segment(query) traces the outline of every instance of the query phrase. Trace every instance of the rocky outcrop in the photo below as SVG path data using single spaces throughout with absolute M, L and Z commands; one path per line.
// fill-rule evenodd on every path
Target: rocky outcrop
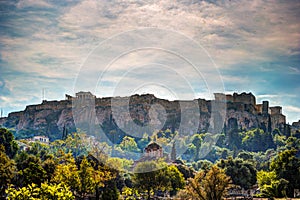
M 153 95 L 149 94 L 143 95 L 134 95 L 129 97 L 107 98 L 97 98 L 90 93 L 80 92 L 76 97 L 66 96 L 66 100 L 58 101 L 44 101 L 40 104 L 27 106 L 24 111 L 10 113 L 7 118 L 0 118 L 0 125 L 15 130 L 16 137 L 23 137 L 35 135 L 46 135 L 53 139 L 60 138 L 64 127 L 70 132 L 79 128 L 91 134 L 103 131 L 109 138 L 112 131 L 118 132 L 117 142 L 124 135 L 128 134 L 140 137 L 146 132 L 153 131 L 153 129 L 170 129 L 171 131 L 196 132 L 213 131 L 216 127 L 215 122 L 224 125 L 225 131 L 235 128 L 242 130 L 248 130 L 252 128 L 261 128 L 267 131 L 271 131 L 277 128 L 283 132 L 286 124 L 285 117 L 281 112 L 281 107 L 268 107 L 268 103 L 256 104 L 255 96 L 250 93 L 246 93 L 229 95 L 219 94 L 215 94 L 215 100 L 198 99 L 189 101 L 170 101 L 157 98 Z M 217 110 L 212 111 L 213 107 L 223 103 L 226 107 L 224 112 Z

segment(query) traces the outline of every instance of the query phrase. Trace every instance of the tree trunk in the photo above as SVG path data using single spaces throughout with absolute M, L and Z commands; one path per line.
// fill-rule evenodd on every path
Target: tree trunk
M 149 187 L 147 193 L 148 191 L 148 198 L 146 199 L 150 200 L 150 194 L 151 196 L 150 191 L 150 190 Z
M 94 199 L 99 200 L 100 200 L 99 195 L 100 197 L 99 193 L 99 189 L 97 185 L 96 187 L 96 198 Z

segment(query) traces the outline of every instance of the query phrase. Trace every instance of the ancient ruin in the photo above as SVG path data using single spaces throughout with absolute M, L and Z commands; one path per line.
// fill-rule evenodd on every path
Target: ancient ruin
M 14 129 L 18 136 L 24 134 L 29 133 L 36 135 L 46 135 L 52 140 L 61 136 L 64 126 L 71 131 L 76 131 L 76 125 L 81 122 L 82 127 L 87 127 L 85 131 L 92 135 L 102 130 L 107 133 L 115 129 L 121 136 L 128 134 L 120 129 L 113 116 L 111 106 L 111 98 L 96 98 L 91 92 L 78 92 L 75 97 L 66 94 L 66 100 L 56 101 L 44 101 L 40 104 L 27 106 L 24 111 L 10 113 L 8 117 L 0 118 L 0 125 L 9 128 Z M 223 129 L 225 132 L 232 129 L 247 130 L 254 128 L 259 128 L 269 132 L 278 129 L 287 135 L 287 129 L 286 118 L 282 113 L 282 107 L 278 106 L 270 107 L 268 101 L 257 104 L 255 96 L 251 93 L 243 93 L 239 94 L 235 93 L 232 95 L 216 93 L 214 100 L 196 99 L 190 101 L 198 103 L 200 112 L 198 132 L 208 131 L 210 124 L 212 102 L 226 101 L 226 115 Z M 169 129 L 173 132 L 178 130 L 181 120 L 181 112 L 189 114 L 192 107 L 180 108 L 180 101 L 171 101 L 157 98 L 151 94 L 135 95 L 128 97 L 118 97 L 121 98 L 129 98 L 129 109 L 130 115 L 123 115 L 120 123 L 125 127 L 131 119 L 139 126 L 147 125 L 150 121 L 149 110 L 153 104 L 159 104 L 165 109 L 167 117 L 162 129 Z M 75 99 L 87 99 L 94 102 L 93 108 L 83 109 L 76 118 L 76 124 L 73 115 L 73 108 Z M 152 113 L 151 119 L 153 123 L 159 122 L 162 118 L 159 113 Z M 181 128 L 188 131 L 190 127 L 186 126 Z M 121 109 L 125 105 L 119 105 Z M 195 117 L 191 114 L 190 118 Z M 87 128 L 93 126 L 93 129 Z

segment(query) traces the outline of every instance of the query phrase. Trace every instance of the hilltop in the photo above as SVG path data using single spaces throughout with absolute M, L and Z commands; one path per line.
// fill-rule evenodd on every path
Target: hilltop
M 179 130 L 189 132 L 195 121 L 195 116 L 198 124 L 197 132 L 201 132 L 214 131 L 214 126 L 212 120 L 212 107 L 218 103 L 223 103 L 226 108 L 226 113 L 224 116 L 224 126 L 219 130 L 227 132 L 233 129 L 244 130 L 249 130 L 254 128 L 258 128 L 262 129 L 266 132 L 271 132 L 276 129 L 289 136 L 290 126 L 286 124 L 286 117 L 282 113 L 282 107 L 278 106 L 273 107 L 269 107 L 269 101 L 264 101 L 257 104 L 255 96 L 251 93 L 246 93 L 227 95 L 216 92 L 214 100 L 197 99 L 189 101 L 172 101 L 156 98 L 153 94 L 137 95 L 133 95 L 129 97 L 118 97 L 121 118 L 118 119 L 118 123 L 113 115 L 111 102 L 113 98 L 98 98 L 89 92 L 78 92 L 74 97 L 67 94 L 65 100 L 57 101 L 48 101 L 44 100 L 41 104 L 27 106 L 24 111 L 14 112 L 10 113 L 7 117 L 0 119 L 0 125 L 13 130 L 17 138 L 31 137 L 34 135 L 46 135 L 53 140 L 61 137 L 64 127 L 70 131 L 75 131 L 78 126 L 89 134 L 93 134 L 103 130 L 106 135 L 115 130 L 119 135 L 120 139 L 128 133 L 118 126 L 126 127 L 126 130 L 134 130 L 133 124 L 129 122 L 133 121 L 135 126 L 147 126 L 150 122 L 156 124 L 163 124 L 162 129 L 164 130 L 169 129 L 173 132 Z M 157 112 L 150 113 L 152 105 L 160 105 Z M 214 110 L 213 113 L 218 115 L 222 119 L 222 111 Z M 189 121 L 181 124 L 183 113 Z M 126 102 L 129 102 L 129 115 L 126 111 Z M 75 110 L 77 113 L 75 118 L 74 107 L 80 106 L 80 110 Z M 195 115 L 196 112 L 200 112 L 200 116 Z M 165 109 L 164 113 L 159 111 Z M 135 133 L 139 135 L 144 133 Z M 198 108 L 200 110 L 195 112 Z

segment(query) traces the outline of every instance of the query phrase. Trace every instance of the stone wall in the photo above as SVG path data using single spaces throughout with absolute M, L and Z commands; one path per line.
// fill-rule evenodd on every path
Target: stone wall
M 93 106 L 89 107 L 82 105 L 78 101 L 78 105 L 70 100 L 54 101 L 43 101 L 42 104 L 27 106 L 24 111 L 11 113 L 5 118 L 0 118 L 0 125 L 9 128 L 13 128 L 17 131 L 29 130 L 35 133 L 42 133 L 59 136 L 62 132 L 64 125 L 70 130 L 76 130 L 76 124 L 80 124 L 80 127 L 90 127 L 86 132 L 96 132 L 101 129 L 107 132 L 116 130 L 123 134 L 122 130 L 118 129 L 116 121 L 112 116 L 111 102 L 112 98 L 95 98 Z M 195 119 L 195 109 L 199 109 L 200 113 L 200 117 L 196 118 L 199 124 L 198 132 L 208 131 L 210 127 L 214 126 L 211 120 L 211 109 L 214 101 L 202 99 L 190 101 L 170 101 L 157 98 L 153 95 L 147 94 L 145 95 L 134 95 L 130 97 L 119 97 L 118 108 L 121 114 L 118 122 L 118 126 L 125 127 L 134 132 L 131 122 L 132 120 L 140 126 L 147 125 L 150 123 L 157 124 L 162 123 L 166 120 L 163 126 L 163 130 L 168 128 L 173 131 L 180 130 L 186 132 L 191 131 L 191 127 L 196 126 Z M 281 112 L 281 106 L 268 108 L 268 102 L 256 105 L 255 97 L 250 93 L 245 93 L 239 94 L 235 93 L 231 95 L 217 94 L 216 100 L 222 100 L 226 97 L 226 108 L 225 124 L 228 130 L 229 121 L 235 121 L 239 129 L 248 130 L 254 128 L 263 128 L 268 131 L 268 127 L 277 128 L 284 127 L 286 121 L 285 117 Z M 150 118 L 150 111 L 152 105 L 158 105 L 162 112 L 153 112 Z M 75 116 L 71 106 L 75 105 L 82 107 Z M 182 113 L 187 116 L 188 122 L 182 123 Z M 129 114 L 128 116 L 126 108 L 127 102 L 129 102 Z M 186 124 L 186 127 L 180 127 L 181 124 Z M 163 112 L 167 115 L 164 120 Z M 199 108 L 193 107 L 198 104 Z
M 236 102 L 240 102 L 245 104 L 249 104 L 256 105 L 256 100 L 255 96 L 251 93 L 243 93 L 239 94 L 235 93 L 233 95 L 233 101 Z
M 270 107 L 271 114 L 270 112 L 271 115 L 275 115 L 280 114 L 278 115 L 282 114 L 282 107 L 280 106 L 276 106 L 274 107 Z
M 300 129 L 300 120 L 297 122 L 293 122 L 292 125 L 293 128 Z

